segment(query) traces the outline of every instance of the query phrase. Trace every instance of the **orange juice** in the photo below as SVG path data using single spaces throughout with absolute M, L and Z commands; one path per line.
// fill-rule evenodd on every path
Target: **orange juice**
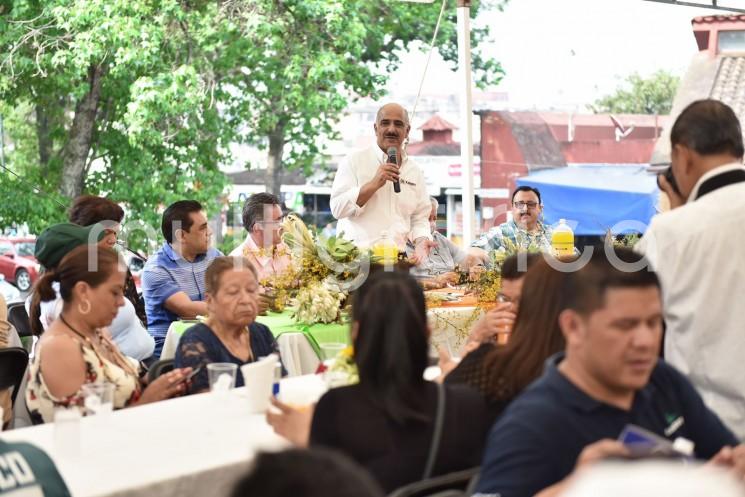
M 558 226 L 553 231 L 551 239 L 551 244 L 555 257 L 570 256 L 574 253 L 574 234 L 572 230 L 567 224 L 565 219 L 561 219 Z

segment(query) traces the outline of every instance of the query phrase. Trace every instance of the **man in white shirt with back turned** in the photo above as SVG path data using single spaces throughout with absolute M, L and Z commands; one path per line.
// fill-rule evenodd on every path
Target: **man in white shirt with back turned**
M 741 440 L 745 439 L 745 309 L 745 259 L 741 253 L 745 242 L 745 169 L 743 165 L 743 141 L 740 123 L 730 107 L 716 100 L 702 100 L 693 103 L 682 112 L 671 129 L 671 147 L 672 170 L 677 189 L 661 175 L 660 186 L 669 196 L 672 210 L 655 217 L 636 249 L 645 254 L 661 280 L 667 329 L 664 343 L 665 359 L 686 375 L 702 396 L 705 402 Z
M 337 232 L 361 247 L 370 247 L 380 240 L 385 233 L 404 251 L 407 239 L 413 241 L 416 248 L 412 261 L 418 264 L 427 256 L 433 244 L 428 220 L 431 208 L 423 172 L 418 165 L 403 154 L 401 148 L 410 131 L 409 117 L 405 109 L 397 104 L 390 102 L 379 109 L 374 127 L 376 138 L 376 144 L 368 148 L 351 154 L 340 164 L 333 183 L 330 201 L 332 214 L 338 219 Z M 388 162 L 388 151 L 392 146 L 397 150 L 397 161 L 401 166 Z M 394 184 L 397 180 L 400 184 L 400 193 L 394 192 Z

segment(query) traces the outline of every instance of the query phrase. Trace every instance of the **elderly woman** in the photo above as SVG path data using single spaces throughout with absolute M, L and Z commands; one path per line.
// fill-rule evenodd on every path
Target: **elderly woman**
M 125 272 L 118 256 L 112 249 L 94 245 L 84 245 L 76 248 L 62 258 L 54 270 L 46 271 L 34 288 L 32 308 L 38 313 L 39 302 L 57 299 L 57 291 L 53 285 L 57 282 L 62 303 L 61 313 L 43 334 L 37 345 L 36 353 L 29 367 L 29 376 L 26 392 L 26 403 L 34 423 L 52 421 L 56 408 L 81 407 L 85 404 L 82 389 L 84 384 L 110 383 L 115 385 L 113 404 L 115 409 L 162 400 L 184 392 L 188 383 L 189 368 L 172 371 L 159 377 L 146 387 L 141 381 L 139 366 L 136 360 L 126 357 L 112 340 L 106 330 L 124 303 Z M 94 270 L 90 268 L 90 261 L 98 263 Z
M 259 288 L 256 269 L 247 258 L 223 256 L 213 259 L 205 274 L 206 300 L 209 317 L 207 321 L 196 325 L 188 329 L 180 340 L 175 359 L 175 367 L 203 368 L 194 376 L 189 392 L 195 393 L 210 389 L 206 365 L 212 363 L 233 363 L 239 366 L 252 362 L 263 356 L 278 352 L 277 344 L 268 328 L 260 323 L 255 322 L 258 310 Z M 236 379 L 236 386 L 243 386 L 244 381 L 239 368 Z

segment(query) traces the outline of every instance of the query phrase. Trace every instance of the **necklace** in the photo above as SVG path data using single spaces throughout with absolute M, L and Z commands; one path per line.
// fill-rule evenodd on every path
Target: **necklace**
M 128 362 L 116 348 L 111 346 L 108 340 L 103 337 L 100 330 L 96 329 L 94 332 L 98 340 L 98 342 L 108 353 L 106 359 L 107 359 L 126 372 L 137 377 L 137 373 Z M 94 354 L 101 360 L 102 358 L 91 338 L 82 333 L 69 324 L 62 314 L 60 314 L 59 318 L 71 331 L 87 342 Z

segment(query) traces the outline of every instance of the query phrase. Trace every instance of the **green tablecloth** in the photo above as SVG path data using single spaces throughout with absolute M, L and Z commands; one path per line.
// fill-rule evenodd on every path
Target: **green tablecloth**
M 256 321 L 267 326 L 275 337 L 288 332 L 305 334 L 309 342 L 316 352 L 320 354 L 320 345 L 327 343 L 342 343 L 351 344 L 348 323 L 318 324 L 310 326 L 299 324 L 292 317 L 293 310 L 286 310 L 282 313 L 270 312 L 265 316 L 258 316 Z M 169 332 L 176 334 L 179 338 L 187 329 L 195 324 L 195 321 L 178 321 L 171 324 Z

